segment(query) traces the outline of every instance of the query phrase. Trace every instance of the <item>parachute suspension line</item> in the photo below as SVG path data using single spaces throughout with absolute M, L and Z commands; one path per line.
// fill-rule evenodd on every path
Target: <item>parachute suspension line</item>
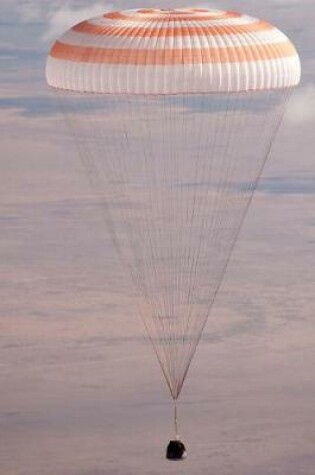
M 197 115 L 193 113 L 190 126 L 196 135 L 195 139 L 197 144 L 196 153 L 191 157 L 193 168 L 192 184 L 196 184 L 195 191 L 190 193 L 191 196 L 185 197 L 187 211 L 186 215 L 189 221 L 188 236 L 184 250 L 180 267 L 182 271 L 182 275 L 185 276 L 185 268 L 187 268 L 188 274 L 186 278 L 187 284 L 187 290 L 183 293 L 187 295 L 186 306 L 186 315 L 183 319 L 183 348 L 187 346 L 188 356 L 191 351 L 189 348 L 194 344 L 194 329 L 190 322 L 194 323 L 192 317 L 195 282 L 195 277 L 202 246 L 203 225 L 196 224 L 199 231 L 196 236 L 195 224 L 200 218 L 202 206 L 202 201 L 199 188 L 205 178 L 203 175 L 205 171 L 205 157 L 207 153 L 208 146 L 204 146 L 205 141 L 208 142 L 207 136 L 212 135 L 207 133 L 207 121 L 204 120 L 200 122 Z M 187 363 L 187 352 L 183 349 L 180 364 L 180 370 L 181 378 L 180 385 L 177 390 L 179 395 L 183 382 L 183 369 Z M 199 97 L 201 111 L 205 111 L 205 100 L 206 96 Z M 189 106 L 189 97 L 187 97 L 186 103 L 182 113 Z M 185 135 L 189 136 L 188 125 L 186 127 Z M 185 221 L 181 221 L 181 227 L 185 228 Z M 186 185 L 182 183 L 181 190 Z
M 198 342 L 200 339 L 216 295 L 219 290 L 227 268 L 229 263 L 240 232 L 248 211 L 256 189 L 271 151 L 272 145 L 281 125 L 284 114 L 286 109 L 285 106 L 287 103 L 291 94 L 291 89 L 287 89 L 283 99 L 284 107 L 280 104 L 274 116 L 275 128 L 269 139 L 264 147 L 265 150 L 261 166 L 255 178 L 249 185 L 247 190 L 250 194 L 249 198 L 247 199 L 246 206 L 242 214 L 231 245 L 229 251 L 225 264 L 221 272 L 215 292 L 212 299 L 209 304 L 208 310 L 203 325 L 200 329 L 198 337 Z M 188 364 L 186 368 L 184 380 L 189 369 L 190 364 Z M 264 123 L 268 124 L 268 118 L 266 117 Z M 193 357 L 197 347 L 196 345 L 191 360 Z M 272 98 L 271 96 L 270 102 L 272 102 Z M 262 125 L 262 130 L 265 128 Z
M 147 238 L 149 246 L 146 258 L 152 269 L 151 276 L 153 279 L 151 283 L 151 291 L 156 294 L 155 286 L 159 284 L 163 270 L 161 266 L 163 255 L 159 253 L 159 241 L 163 242 L 162 236 L 163 230 L 163 223 L 160 219 L 164 212 L 163 195 L 163 190 L 158 188 L 161 187 L 159 172 L 159 161 L 151 163 L 154 156 L 154 141 L 152 135 L 153 129 L 149 111 L 149 102 L 144 107 L 143 123 L 145 126 L 143 137 L 147 138 L 147 142 L 144 148 L 145 167 L 144 168 L 144 180 L 149 179 L 149 184 L 148 188 L 149 196 L 150 212 L 145 213 L 145 219 L 143 229 L 144 234 Z M 165 296 L 162 292 L 158 292 L 157 299 L 157 304 L 152 308 L 151 317 L 147 315 L 147 319 L 152 321 L 148 333 L 155 334 L 154 338 L 155 342 L 154 346 L 155 352 L 171 394 L 173 394 L 171 368 L 171 362 L 172 360 L 170 352 L 161 351 L 162 345 L 169 342 L 163 341 L 170 332 L 167 326 L 167 319 L 163 317 L 167 312 L 167 301 Z M 160 335 L 158 326 L 153 324 L 155 319 L 158 323 L 162 331 Z M 164 121 L 158 116 L 157 122 L 164 124 Z M 161 107 L 164 116 L 164 102 Z M 162 144 L 165 136 L 162 132 Z
M 101 214 L 107 230 L 117 253 L 123 263 L 128 265 L 130 278 L 135 281 L 135 275 L 133 270 L 128 264 L 129 260 L 126 261 L 121 248 L 117 239 L 115 230 L 109 210 L 107 205 L 107 201 L 104 197 L 104 186 L 99 168 L 96 163 L 92 151 L 92 149 L 86 141 L 90 131 L 95 130 L 94 124 L 95 120 L 92 114 L 97 106 L 95 103 L 95 96 L 87 93 L 80 95 L 80 104 L 82 107 L 82 102 L 86 109 L 85 114 L 81 116 L 80 121 L 77 120 L 80 109 L 76 110 L 78 106 L 74 101 L 74 93 L 68 92 L 66 94 L 62 91 L 59 102 L 65 120 L 69 128 L 72 132 L 85 173 L 90 183 L 91 188 L 96 197 L 97 202 L 100 206 Z M 165 376 L 166 381 L 168 378 L 156 347 L 156 343 L 151 337 L 147 323 L 141 310 L 140 314 L 150 340 L 157 356 L 158 361 Z M 118 160 L 121 155 L 121 151 L 116 148 L 113 157 Z M 134 288 L 138 290 L 141 286 L 138 281 Z M 111 155 L 108 151 L 105 158 L 111 159 Z M 59 90 L 57 89 L 53 92 L 58 94 Z M 126 131 L 126 141 L 128 141 L 128 135 Z M 101 128 L 99 132 L 103 132 Z M 98 137 L 99 141 L 102 138 Z M 120 170 L 123 171 L 123 166 Z M 115 179 L 115 177 L 110 178 Z
M 216 192 L 210 203 L 209 218 L 203 211 L 206 207 L 211 188 L 207 187 L 200 196 L 200 190 L 196 189 L 197 196 L 194 197 L 194 206 L 192 216 L 191 233 L 193 233 L 195 216 L 200 216 L 201 220 L 199 226 L 198 246 L 193 246 L 194 250 L 189 281 L 189 301 L 188 299 L 189 310 L 187 324 L 187 328 L 189 328 L 190 322 L 194 309 L 194 297 L 196 289 L 196 278 L 198 270 L 198 266 L 203 256 L 202 252 L 208 235 L 211 240 L 211 222 L 213 218 L 213 213 L 216 209 L 216 204 L 219 197 L 219 191 Z M 225 128 L 228 105 L 226 101 L 222 114 L 215 113 L 214 137 L 210 132 L 208 141 L 206 138 L 206 145 L 203 151 L 203 168 L 196 160 L 196 181 L 203 184 L 205 180 L 213 181 L 213 173 L 215 173 L 216 161 L 220 162 L 221 157 L 217 146 L 217 142 L 220 138 L 221 131 Z M 207 220 L 210 227 L 208 231 L 206 226 Z M 190 346 L 193 346 L 195 342 L 191 339 Z M 200 175 L 200 168 L 202 169 L 204 176 Z M 221 160 L 223 166 L 225 161 Z M 209 123 L 210 131 L 212 127 Z
M 94 157 L 90 147 L 85 144 L 90 127 L 92 129 L 88 123 L 88 114 L 91 114 L 92 108 L 87 104 L 88 93 L 82 95 L 66 91 L 66 92 L 56 89 L 53 90 L 59 97 L 59 103 L 65 120 L 73 135 L 80 159 L 89 182 L 101 211 L 102 218 L 105 224 L 115 249 L 119 256 L 122 257 L 122 250 L 111 222 L 107 203 L 103 197 L 103 191 L 104 185 L 100 177 L 100 172 L 95 163 Z M 79 106 L 75 104 L 74 99 L 76 95 L 79 95 L 81 104 L 85 107 L 87 114 L 83 115 L 82 113 L 79 121 L 78 116 L 79 112 L 76 110 Z
M 152 278 L 157 280 L 158 272 L 156 265 L 156 259 L 154 255 L 154 249 L 159 249 L 153 241 L 153 238 L 148 220 L 152 210 L 148 209 L 138 220 L 138 222 L 132 222 L 125 213 L 124 222 L 128 228 L 127 235 L 129 238 L 129 243 L 133 249 L 134 262 L 139 268 L 139 272 L 144 278 L 146 287 L 149 286 L 148 295 L 150 301 L 148 307 L 143 311 L 139 311 L 141 317 L 145 327 L 147 335 L 151 342 L 166 381 L 171 391 L 170 382 L 171 378 L 163 361 L 158 346 L 158 339 L 155 335 L 154 330 L 150 324 L 150 314 L 153 315 L 156 308 L 159 308 L 158 300 L 159 296 L 153 294 L 152 289 L 154 285 Z M 123 119 L 124 134 L 128 142 L 125 152 L 125 154 L 134 152 L 129 140 L 128 127 L 129 127 L 128 120 L 137 121 L 140 133 L 139 134 L 142 138 L 143 154 L 144 164 L 138 163 L 139 169 L 138 171 L 144 173 L 139 178 L 145 181 L 149 176 L 151 151 L 147 148 L 152 146 L 152 140 L 150 140 L 150 128 L 148 125 L 148 106 L 147 101 L 144 97 L 138 98 L 138 103 L 134 105 L 134 98 L 127 97 L 128 109 L 126 116 Z M 127 170 L 130 174 L 124 178 L 124 183 L 133 185 L 132 170 L 128 170 L 128 164 L 121 163 L 120 167 L 122 172 Z M 149 254 L 143 253 L 139 246 L 144 242 L 149 242 Z M 153 202 L 152 197 L 152 186 L 147 186 L 150 197 L 147 204 L 150 208 Z M 147 272 L 146 267 L 152 269 L 152 272 Z M 143 268 L 143 262 L 147 262 L 147 266 Z M 135 287 L 139 284 L 135 281 Z
M 188 293 L 187 308 L 187 317 L 185 325 L 184 333 L 187 337 L 188 355 L 182 359 L 182 385 L 191 360 L 194 346 L 198 343 L 194 337 L 193 339 L 195 320 L 196 316 L 193 315 L 194 309 L 194 297 L 196 289 L 196 278 L 198 271 L 199 262 L 203 257 L 204 242 L 207 237 L 206 228 L 207 216 L 201 211 L 206 208 L 208 197 L 208 192 L 203 191 L 201 195 L 198 185 L 198 183 L 203 184 L 205 180 L 211 181 L 212 169 L 214 162 L 217 139 L 219 135 L 219 131 L 218 122 L 221 121 L 221 115 L 218 113 L 212 116 L 209 125 L 205 120 L 198 126 L 197 122 L 194 126 L 198 131 L 198 138 L 197 142 L 199 145 L 195 161 L 195 176 L 194 180 L 197 185 L 192 202 L 190 214 L 190 242 L 187 247 L 193 251 L 189 258 L 189 266 L 190 270 L 189 275 Z M 202 221 L 197 225 L 199 229 L 198 241 L 198 245 L 193 245 L 195 222 L 199 220 L 203 213 Z M 205 110 L 205 100 L 203 95 L 200 107 L 202 112 Z M 211 129 L 215 130 L 211 141 Z M 210 124 L 215 120 L 214 127 Z M 226 116 L 226 111 L 224 112 L 224 120 Z M 198 121 L 195 115 L 194 120 Z M 225 104 L 227 109 L 229 105 Z
M 145 171 L 144 180 L 147 179 L 149 183 L 148 189 L 149 195 L 150 212 L 146 212 L 146 218 L 143 230 L 147 237 L 148 248 L 147 261 L 150 265 L 152 272 L 147 273 L 152 276 L 151 287 L 152 293 L 156 295 L 157 300 L 157 304 L 152 310 L 151 316 L 146 316 L 151 322 L 151 332 L 155 333 L 156 345 L 156 352 L 163 370 L 165 378 L 172 394 L 171 380 L 172 382 L 171 369 L 171 356 L 170 352 L 162 351 L 164 345 L 170 343 L 164 340 L 169 333 L 167 326 L 167 319 L 163 316 L 171 312 L 167 309 L 167 302 L 164 291 L 159 290 L 159 282 L 162 278 L 163 268 L 161 263 L 163 257 L 162 253 L 164 249 L 159 246 L 159 242 L 163 242 L 162 236 L 163 230 L 163 223 L 161 218 L 164 214 L 163 194 L 163 190 L 160 183 L 161 179 L 159 175 L 159 162 L 155 157 L 153 148 L 154 142 L 152 135 L 154 129 L 150 115 L 149 102 L 144 109 L 144 122 L 146 127 L 144 137 L 148 138 L 149 151 L 145 156 Z M 160 118 L 158 114 L 155 129 L 159 130 Z M 162 134 L 162 141 L 165 135 Z M 162 151 L 166 148 L 162 146 Z M 163 156 L 160 160 L 163 161 Z
M 69 119 L 76 136 L 80 157 L 94 193 L 101 207 L 102 217 L 115 247 L 133 282 L 133 287 L 142 298 L 139 312 L 172 396 L 175 401 L 179 395 L 215 298 L 218 291 L 259 178 L 271 147 L 273 136 L 268 141 L 269 120 L 278 121 L 277 114 L 271 115 L 268 104 L 266 110 L 258 104 L 263 93 L 189 96 L 117 96 L 82 94 Z M 275 100 L 274 93 L 269 92 L 270 105 Z M 68 94 L 62 93 L 61 106 Z M 256 160 L 248 150 L 256 151 Z M 73 127 L 77 120 L 79 127 Z
M 243 193 L 245 197 L 246 205 L 241 215 L 238 226 L 236 228 L 235 233 L 230 249 L 229 255 L 227 259 L 225 269 L 228 264 L 235 244 L 237 240 L 238 235 L 241 229 L 251 202 L 255 190 L 259 181 L 264 168 L 266 162 L 270 153 L 272 143 L 274 139 L 281 124 L 282 116 L 279 117 L 276 112 L 275 117 L 276 128 L 274 133 L 266 144 L 264 143 L 261 144 L 257 143 L 257 148 L 263 147 L 263 159 L 260 167 L 257 173 L 253 178 L 253 180 L 248 183 Z M 266 129 L 265 128 L 265 123 L 267 123 L 267 117 L 262 125 L 262 130 Z M 219 226 L 219 230 L 224 228 L 221 226 Z M 210 308 L 208 309 L 207 315 L 209 314 Z M 223 269 L 222 278 L 225 272 Z
M 210 245 L 207 236 L 211 236 L 209 225 L 211 221 L 204 210 L 211 205 L 214 211 L 216 208 L 215 204 L 208 203 L 209 197 L 209 185 L 206 180 L 211 182 L 212 178 L 212 169 L 215 165 L 215 159 L 220 156 L 217 152 L 217 139 L 220 139 L 221 129 L 226 127 L 227 112 L 229 108 L 229 102 L 226 102 L 223 110 L 223 114 L 216 113 L 211 115 L 217 124 L 213 126 L 205 120 L 200 124 L 195 124 L 199 133 L 198 141 L 199 147 L 195 162 L 195 181 L 198 185 L 200 181 L 204 189 L 202 195 L 197 187 L 194 195 L 193 204 L 191 215 L 191 229 L 190 233 L 193 237 L 194 229 L 194 222 L 202 218 L 200 222 L 197 226 L 199 229 L 198 242 L 198 246 L 188 245 L 194 249 L 193 258 L 190 265 L 190 274 L 188 292 L 188 316 L 185 327 L 185 333 L 188 337 L 187 341 L 187 345 L 189 349 L 188 354 L 182 361 L 182 384 L 198 341 L 195 336 L 197 328 L 194 327 L 203 316 L 193 315 L 195 292 L 198 291 L 196 279 L 200 270 L 200 266 L 204 266 L 204 256 L 205 248 Z M 206 105 L 205 96 L 202 96 L 201 107 L 201 111 L 206 110 Z M 214 136 L 211 141 L 211 130 L 214 130 Z M 219 199 L 219 192 L 217 192 L 215 200 Z M 218 120 L 222 121 L 222 125 L 218 126 Z M 211 207 L 209 210 L 211 217 Z M 195 115 L 194 120 L 197 120 Z M 223 152 L 223 158 L 225 157 Z
M 249 201 L 244 212 L 243 218 L 240 214 L 239 226 L 236 226 L 235 231 L 231 237 L 230 251 L 225 263 L 219 276 L 218 276 L 216 289 L 214 289 L 213 298 L 210 300 L 208 312 L 205 312 L 205 317 L 203 325 L 200 327 L 200 331 L 198 332 L 198 336 L 195 341 L 198 343 L 203 329 L 207 320 L 211 306 L 218 291 L 235 244 L 239 232 L 246 215 L 246 211 L 249 207 L 250 201 Z M 246 186 L 251 194 L 253 193 L 257 185 L 257 183 L 263 170 L 263 166 L 267 159 L 271 146 L 274 137 L 272 137 L 265 150 L 265 146 L 264 145 L 263 162 L 257 177 L 256 172 L 254 173 L 253 180 Z M 223 224 L 223 219 L 219 219 L 217 226 L 216 235 L 221 237 L 218 239 L 221 240 L 222 231 L 224 231 L 225 227 Z M 183 378 L 184 379 L 189 367 L 190 362 L 193 355 L 195 351 L 197 344 L 195 344 L 191 356 L 189 363 L 187 364 L 185 374 Z M 228 208 L 230 205 L 230 198 L 227 194 L 227 199 L 224 206 Z M 226 190 L 230 188 L 233 181 L 231 180 L 227 182 Z M 247 196 L 247 192 L 243 192 L 245 202 L 250 198 Z M 243 130 L 239 118 L 236 119 L 240 125 L 240 129 Z M 234 146 L 231 141 L 230 146 L 232 151 Z M 230 221 L 233 220 L 233 214 L 231 212 Z M 280 126 L 280 121 L 278 126 Z M 248 125 L 246 123 L 246 128 Z M 265 127 L 263 125 L 263 130 Z M 226 142 L 229 143 L 229 140 Z M 267 117 L 265 121 L 267 121 Z M 278 120 L 276 117 L 276 121 Z

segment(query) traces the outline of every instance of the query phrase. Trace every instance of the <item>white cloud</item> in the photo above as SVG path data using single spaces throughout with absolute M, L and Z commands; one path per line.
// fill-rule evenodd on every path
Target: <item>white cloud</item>
M 215 9 L 222 10 L 212 2 L 205 2 L 199 1 L 201 2 L 196 2 L 193 6 L 196 8 L 207 8 L 211 9 L 211 8 Z M 189 5 L 189 7 L 191 6 L 193 5 Z
M 286 120 L 293 124 L 303 123 L 307 123 L 315 121 L 315 84 L 310 84 L 296 90 L 291 99 L 289 105 L 286 115 Z
M 73 25 L 78 23 L 83 20 L 97 16 L 111 9 L 111 5 L 99 2 L 93 4 L 88 7 L 77 8 L 69 5 L 62 7 L 56 11 L 49 14 L 48 19 L 48 28 L 43 37 L 44 40 L 51 40 L 56 38 Z
M 301 0 L 267 0 L 267 2 L 268 4 L 282 7 L 286 7 L 301 6 Z M 307 5 L 312 3 L 314 1 L 312 0 L 303 0 L 303 5 Z
M 19 18 L 21 23 L 23 24 L 34 23 L 42 20 L 43 15 L 45 10 L 44 11 L 43 6 L 33 2 L 23 2 L 18 8 Z
M 54 2 L 48 2 L 45 0 L 40 1 L 36 0 L 22 0 L 20 4 L 16 4 L 12 7 L 18 15 L 21 24 L 43 23 L 46 27 L 42 39 L 46 41 L 50 41 L 58 37 L 67 29 L 83 20 L 97 16 L 109 10 L 114 9 L 112 4 L 103 1 L 89 2 L 86 0 L 71 0 L 64 2 L 57 0 Z

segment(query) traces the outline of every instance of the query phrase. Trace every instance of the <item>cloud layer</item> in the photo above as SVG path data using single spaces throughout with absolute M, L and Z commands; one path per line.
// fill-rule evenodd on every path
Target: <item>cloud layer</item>
M 45 33 L 41 36 L 44 41 L 50 41 L 61 35 L 66 30 L 75 24 L 88 18 L 94 17 L 114 8 L 112 4 L 100 1 L 94 2 L 88 2 L 80 0 L 76 2 L 72 1 L 64 2 L 57 1 L 52 3 L 44 0 L 41 3 L 36 0 L 27 0 L 7 8 L 9 12 L 15 12 L 21 24 L 27 25 L 40 23 L 45 24 Z
M 287 111 L 286 118 L 289 123 L 294 124 L 310 123 L 315 121 L 315 84 L 309 84 L 299 89 L 297 89 L 292 97 Z
M 87 7 L 83 7 L 79 8 L 68 5 L 64 6 L 53 12 L 48 15 L 48 26 L 47 30 L 43 36 L 43 40 L 52 40 L 58 37 L 65 31 L 75 24 L 76 24 L 88 18 L 91 18 L 102 14 L 104 11 L 112 9 L 112 5 L 99 2 L 91 5 Z

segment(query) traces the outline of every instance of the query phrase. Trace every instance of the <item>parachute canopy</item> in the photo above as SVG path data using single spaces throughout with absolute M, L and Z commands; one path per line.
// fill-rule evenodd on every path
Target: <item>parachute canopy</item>
M 101 204 L 106 225 L 140 296 L 141 314 L 172 396 L 176 400 L 180 394 L 187 372 L 208 317 L 257 184 L 281 121 L 289 90 L 300 81 L 300 61 L 293 45 L 284 34 L 270 24 L 242 14 L 201 8 L 171 10 L 142 9 L 108 13 L 74 26 L 53 45 L 48 58 L 46 72 L 48 84 L 56 90 L 73 132 L 88 176 Z
M 300 81 L 300 64 L 298 55 L 292 43 L 283 33 L 269 23 L 236 12 L 213 10 L 202 8 L 186 8 L 173 10 L 151 9 L 143 9 L 111 12 L 90 20 L 85 21 L 71 28 L 53 46 L 48 57 L 46 73 L 48 84 L 56 88 L 85 92 L 122 94 L 166 94 L 236 92 L 292 87 Z

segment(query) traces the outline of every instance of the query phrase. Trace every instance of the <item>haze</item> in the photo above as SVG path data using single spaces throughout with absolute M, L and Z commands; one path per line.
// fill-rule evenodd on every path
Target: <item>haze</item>
M 239 10 L 270 21 L 286 32 L 296 45 L 302 59 L 303 77 L 301 86 L 295 91 L 260 184 L 183 390 L 180 402 L 180 431 L 189 451 L 188 460 L 178 465 L 164 460 L 165 447 L 172 433 L 172 403 L 151 347 L 145 339 L 143 326 L 137 314 L 125 269 L 120 264 L 104 228 L 99 209 L 73 144 L 67 139 L 59 112 L 44 80 L 45 57 L 53 39 L 73 23 L 108 9 L 136 7 L 131 1 L 110 2 L 27 0 L 2 0 L 0 44 L 1 68 L 0 125 L 1 129 L 0 274 L 0 475 L 152 475 L 183 473 L 191 475 L 313 475 L 315 463 L 315 353 L 314 292 L 315 270 L 315 173 L 314 150 L 315 103 L 314 0 L 220 1 L 211 4 L 218 8 Z M 183 5 L 176 1 L 160 3 L 163 8 Z M 138 6 L 154 5 L 148 0 Z

